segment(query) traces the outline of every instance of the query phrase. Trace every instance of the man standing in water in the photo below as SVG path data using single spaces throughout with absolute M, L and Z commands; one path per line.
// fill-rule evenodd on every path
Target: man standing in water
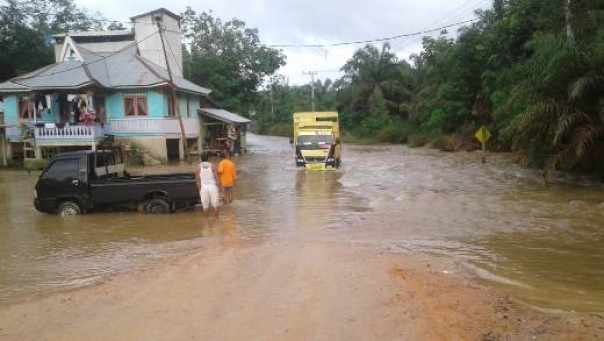
M 230 158 L 229 154 L 225 152 L 220 154 L 221 160 L 218 166 L 218 172 L 220 179 L 221 185 L 223 189 L 224 193 L 224 202 L 225 204 L 233 202 L 232 192 L 237 180 L 237 174 L 236 167 L 234 163 Z
M 196 169 L 196 181 L 200 194 L 200 196 L 204 212 L 207 218 L 209 213 L 210 205 L 214 210 L 215 219 L 219 219 L 219 189 L 220 183 L 216 171 L 215 165 L 209 162 L 209 154 L 205 151 L 201 156 L 202 161 Z

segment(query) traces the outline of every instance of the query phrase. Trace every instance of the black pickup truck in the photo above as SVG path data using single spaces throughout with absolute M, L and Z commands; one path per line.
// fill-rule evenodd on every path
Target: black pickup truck
M 60 215 L 73 215 L 110 208 L 116 208 L 137 209 L 146 213 L 159 214 L 173 212 L 178 209 L 197 205 L 200 201 L 194 173 L 186 174 L 177 174 L 131 177 L 124 169 L 124 164 L 119 160 L 121 155 L 108 150 L 100 151 L 84 151 L 70 152 L 58 154 L 50 160 L 49 164 L 41 174 L 35 187 L 35 198 L 34 203 L 37 210 L 46 213 L 56 213 Z

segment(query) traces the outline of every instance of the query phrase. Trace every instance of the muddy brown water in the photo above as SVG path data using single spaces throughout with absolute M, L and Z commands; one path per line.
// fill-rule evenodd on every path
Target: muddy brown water
M 42 293 L 89 285 L 119 273 L 168 260 L 172 257 L 203 248 L 220 252 L 221 246 L 236 247 L 249 243 L 287 243 L 291 241 L 326 241 L 346 243 L 383 252 L 419 252 L 456 259 L 481 281 L 511 292 L 517 299 L 544 309 L 602 313 L 604 306 L 604 185 L 588 178 L 558 174 L 549 188 L 544 186 L 539 173 L 513 164 L 507 154 L 488 155 L 488 163 L 482 164 L 478 153 L 447 153 L 396 145 L 376 146 L 345 145 L 342 170 L 335 172 L 314 172 L 295 169 L 293 153 L 286 138 L 253 136 L 249 137 L 249 153 L 236 159 L 240 175 L 235 202 L 224 210 L 219 221 L 204 218 L 197 212 L 185 212 L 162 216 L 152 216 L 136 213 L 105 212 L 67 218 L 37 213 L 32 204 L 36 174 L 19 171 L 0 171 L 0 304 Z M 191 165 L 183 164 L 133 169 L 136 174 L 193 170 Z

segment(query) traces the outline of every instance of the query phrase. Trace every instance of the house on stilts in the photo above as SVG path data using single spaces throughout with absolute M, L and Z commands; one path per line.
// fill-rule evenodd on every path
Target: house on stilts
M 249 120 L 221 109 L 207 97 L 212 90 L 183 79 L 182 46 L 180 30 L 180 17 L 163 8 L 130 18 L 133 26 L 131 30 L 74 32 L 54 36 L 55 63 L 1 83 L 0 88 L 4 108 L 3 123 L 5 128 L 2 154 L 10 159 L 29 158 L 46 158 L 57 152 L 79 149 L 97 149 L 108 143 L 125 145 L 132 144 L 145 151 L 151 158 L 161 162 L 184 159 L 188 154 L 196 153 L 209 148 L 208 131 L 218 123 L 226 125 L 232 124 L 247 125 Z

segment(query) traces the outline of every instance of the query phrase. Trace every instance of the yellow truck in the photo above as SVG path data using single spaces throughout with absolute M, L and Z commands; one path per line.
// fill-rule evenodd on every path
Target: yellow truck
M 333 170 L 339 168 L 341 161 L 341 149 L 339 120 L 337 112 L 299 112 L 293 114 L 293 138 L 291 141 L 295 149 L 295 159 L 297 167 L 303 167 L 307 169 L 326 170 Z

